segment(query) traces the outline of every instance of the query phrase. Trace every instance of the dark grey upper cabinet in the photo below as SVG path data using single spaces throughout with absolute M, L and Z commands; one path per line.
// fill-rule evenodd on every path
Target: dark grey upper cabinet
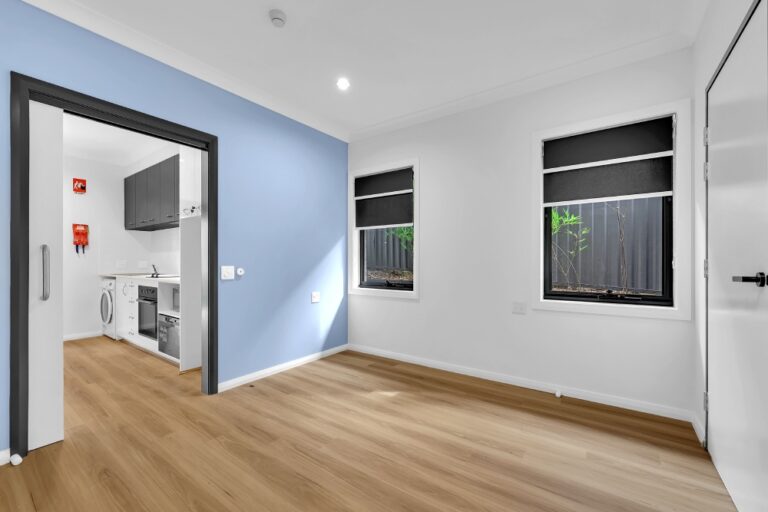
M 177 155 L 126 178 L 124 182 L 125 212 L 125 229 L 144 230 L 156 230 L 177 227 L 179 219 L 178 213 L 179 179 L 179 159 Z
M 162 164 L 157 164 L 144 171 L 147 175 L 147 226 L 153 226 L 161 222 L 160 216 L 161 186 L 161 168 Z
M 136 191 L 136 175 L 128 176 L 124 181 L 124 221 L 125 229 L 136 229 L 136 207 L 135 203 Z
M 173 159 L 174 163 L 173 167 L 174 169 L 173 173 L 174 177 L 174 200 L 173 205 L 174 219 L 177 223 L 180 218 L 180 158 L 178 155 Z
M 176 174 L 175 171 L 174 158 L 160 163 L 160 221 L 164 223 L 175 221 L 174 208 L 177 185 L 175 179 Z
M 147 169 L 134 175 L 135 177 L 135 198 L 136 220 L 136 229 L 144 229 L 148 224 L 149 220 L 149 216 L 147 196 L 148 174 Z

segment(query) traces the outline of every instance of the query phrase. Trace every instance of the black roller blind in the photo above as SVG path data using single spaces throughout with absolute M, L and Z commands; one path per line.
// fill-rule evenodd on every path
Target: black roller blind
M 395 195 L 368 199 L 356 200 L 356 227 L 366 227 L 381 226 L 413 223 L 413 196 L 411 193 Z
M 355 197 L 358 197 L 413 189 L 413 172 L 412 168 L 408 168 L 400 170 L 371 175 L 362 177 L 355 179 Z
M 548 169 L 662 152 L 673 150 L 674 126 L 673 115 L 662 118 L 571 136 L 545 141 L 543 149 L 543 168 Z
M 673 191 L 673 160 L 671 156 L 644 160 L 544 174 L 544 203 L 551 203 L 631 195 Z
M 414 214 L 413 192 L 398 193 L 404 190 L 413 190 L 413 168 L 399 170 L 356 178 L 354 183 L 355 201 L 355 225 L 359 228 L 405 224 L 413 224 Z M 379 194 L 384 194 L 378 197 L 365 197 Z

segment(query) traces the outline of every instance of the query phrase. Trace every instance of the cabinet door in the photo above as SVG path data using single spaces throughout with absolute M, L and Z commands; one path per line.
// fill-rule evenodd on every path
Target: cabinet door
M 174 158 L 159 163 L 160 171 L 160 222 L 165 223 L 174 222 L 175 218 L 174 212 L 175 192 Z
M 134 175 L 135 179 L 135 204 L 136 226 L 137 228 L 142 229 L 148 225 L 149 215 L 147 199 L 148 171 L 144 170 Z
M 116 279 L 115 302 L 115 316 L 117 324 L 117 333 L 120 338 L 128 338 L 130 329 L 130 299 L 129 282 L 121 278 Z
M 139 332 L 138 327 L 138 285 L 134 280 L 129 280 L 127 288 L 128 304 L 127 322 L 128 327 L 127 338 L 129 339 L 137 337 Z
M 180 155 L 173 156 L 173 185 L 174 189 L 173 204 L 174 220 L 178 222 L 180 218 Z
M 136 192 L 136 175 L 128 176 L 124 181 L 124 225 L 125 229 L 136 229 L 136 206 L 135 202 Z
M 161 175 L 162 163 L 153 166 L 146 170 L 147 176 L 147 226 L 151 226 L 160 223 L 162 220 L 160 216 L 161 198 Z

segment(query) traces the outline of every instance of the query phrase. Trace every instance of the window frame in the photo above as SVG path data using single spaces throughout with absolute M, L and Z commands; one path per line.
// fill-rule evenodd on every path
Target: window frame
M 419 298 L 419 264 L 420 242 L 419 209 L 419 160 L 415 158 L 350 171 L 348 185 L 348 293 L 354 295 L 414 300 Z M 413 225 L 414 229 L 413 252 L 413 283 L 412 288 L 368 285 L 363 284 L 362 280 L 364 249 L 362 242 L 363 231 L 370 228 L 360 228 L 356 227 L 355 179 L 367 176 L 395 171 L 409 167 L 413 169 L 413 196 L 414 206 Z
M 532 181 L 532 212 L 534 220 L 532 224 L 532 235 L 533 247 L 538 249 L 531 251 L 533 268 L 538 270 L 536 278 L 531 280 L 530 296 L 532 309 L 537 310 L 691 321 L 692 311 L 693 281 L 692 192 L 691 99 L 672 102 L 532 133 L 532 169 L 534 174 Z M 553 296 L 545 291 L 545 229 L 543 177 L 543 141 L 630 124 L 670 115 L 676 116 L 673 162 L 673 187 L 671 216 L 671 233 L 664 234 L 672 240 L 664 245 L 670 253 L 663 257 L 672 264 L 666 268 L 671 268 L 665 284 L 666 300 L 671 300 L 671 305 L 662 301 L 653 305 L 648 299 L 642 305 L 636 302 L 608 300 L 585 296 Z
M 599 294 L 583 292 L 552 291 L 551 216 L 551 210 L 554 206 L 543 206 L 544 229 L 543 236 L 544 241 L 543 250 L 543 299 L 548 300 L 573 301 L 599 303 L 628 304 L 639 306 L 649 306 L 674 307 L 673 287 L 674 265 L 673 261 L 674 245 L 673 229 L 674 195 L 661 195 L 662 202 L 662 296 L 648 296 L 636 294 Z M 590 203 L 601 203 L 606 201 L 601 199 Z M 639 194 L 638 198 L 645 197 Z M 628 195 L 627 199 L 634 198 Z

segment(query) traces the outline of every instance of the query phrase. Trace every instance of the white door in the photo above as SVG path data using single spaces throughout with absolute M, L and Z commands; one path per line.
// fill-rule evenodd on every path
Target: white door
M 709 229 L 709 418 L 709 449 L 715 464 L 738 509 L 743 512 L 768 511 L 768 288 L 758 272 L 768 273 L 768 19 L 767 0 L 763 0 L 742 35 L 709 93 L 710 167 L 708 215 Z
M 32 101 L 30 105 L 29 219 L 29 386 L 28 449 L 32 450 L 62 440 L 64 436 L 63 361 L 63 320 L 62 298 L 63 276 L 62 266 L 63 234 L 61 229 L 63 206 L 63 110 Z

